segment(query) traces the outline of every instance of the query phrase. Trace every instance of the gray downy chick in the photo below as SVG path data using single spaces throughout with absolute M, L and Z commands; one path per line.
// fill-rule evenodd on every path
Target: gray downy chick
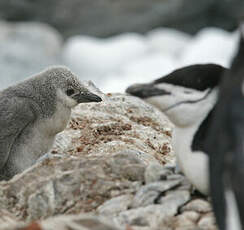
M 85 86 L 81 84 L 77 78 L 70 70 L 65 67 L 52 67 L 26 80 L 8 88 L 0 92 L 0 180 L 6 180 L 21 172 L 35 163 L 37 159 L 49 151 L 53 144 L 56 134 L 64 130 L 70 118 L 71 109 L 80 103 L 97 102 L 103 101 L 100 97 L 90 92 Z

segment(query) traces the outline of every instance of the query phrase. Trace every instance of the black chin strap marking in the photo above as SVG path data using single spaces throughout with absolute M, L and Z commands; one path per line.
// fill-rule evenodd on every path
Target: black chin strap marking
M 210 90 L 201 98 L 197 100 L 188 100 L 179 102 L 171 106 L 170 106 L 161 112 L 166 112 L 178 106 L 178 105 L 185 104 L 189 104 L 187 103 L 191 104 L 199 102 L 204 100 L 209 96 L 213 89 Z

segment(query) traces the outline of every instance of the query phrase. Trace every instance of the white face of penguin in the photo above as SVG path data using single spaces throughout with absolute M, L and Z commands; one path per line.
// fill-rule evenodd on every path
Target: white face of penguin
M 206 116 L 216 103 L 218 90 L 216 88 L 212 89 L 206 89 L 205 91 L 201 91 L 183 87 L 181 86 L 177 86 L 170 84 L 162 83 L 156 85 L 157 88 L 164 90 L 170 94 L 167 94 L 145 98 L 148 103 L 152 104 L 158 108 L 168 116 L 172 123 L 179 127 L 184 127 L 193 125 L 200 120 Z

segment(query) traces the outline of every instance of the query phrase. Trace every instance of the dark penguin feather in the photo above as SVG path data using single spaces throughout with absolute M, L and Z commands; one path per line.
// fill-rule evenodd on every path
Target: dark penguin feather
M 226 69 L 226 68 L 223 67 L 219 65 L 213 64 L 199 64 L 197 65 L 192 65 L 178 69 L 167 75 L 161 78 L 154 81 L 154 84 L 166 83 L 174 85 L 176 85 L 197 90 L 203 91 L 209 88 L 213 88 L 218 85 L 219 81 L 220 83 L 221 76 Z
M 155 96 L 161 96 L 166 95 L 171 93 L 158 88 L 157 89 L 157 84 L 164 83 L 190 88 L 197 90 L 203 91 L 207 89 L 211 89 L 218 85 L 219 82 L 224 71 L 228 70 L 220 65 L 212 64 L 199 64 L 197 65 L 192 65 L 178 69 L 167 75 L 160 78 L 156 80 L 151 83 L 145 84 L 136 84 L 131 86 L 126 89 L 126 92 L 130 94 L 144 99 Z M 194 103 L 194 101 L 189 101 L 188 103 Z
M 242 87 L 244 80 L 244 41 L 242 37 L 240 40 L 238 52 L 232 64 L 230 71 L 226 72 L 220 85 L 220 90 L 217 104 L 212 119 L 211 127 L 205 145 L 205 151 L 209 154 L 210 164 L 210 185 L 213 207 L 218 225 L 220 230 L 226 230 L 227 208 L 225 197 L 225 191 L 230 190 L 234 193 L 238 208 L 242 227 L 241 229 L 244 229 L 244 185 L 243 183 L 244 173 L 244 96 L 242 91 Z
M 205 152 L 205 141 L 207 137 L 209 129 L 211 125 L 211 121 L 213 117 L 213 114 L 215 109 L 213 109 L 207 116 L 203 122 L 202 122 L 194 136 L 193 139 L 191 148 L 193 152 L 196 151 L 200 151 Z

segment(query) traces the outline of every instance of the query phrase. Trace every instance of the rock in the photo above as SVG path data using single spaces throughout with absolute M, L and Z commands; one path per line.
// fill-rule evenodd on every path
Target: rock
M 41 165 L 37 165 L 20 175 L 18 175 L 8 182 L 0 182 L 1 190 L 0 206 L 8 210 L 20 219 L 33 220 L 45 218 L 52 216 L 56 214 L 65 213 L 89 212 L 94 210 L 105 201 L 115 196 L 132 193 L 136 189 L 133 183 L 112 173 L 109 165 L 109 161 L 108 157 L 93 157 L 90 159 L 84 157 L 84 159 L 53 159 Z
M 189 191 L 170 191 L 166 193 L 166 195 L 161 197 L 158 201 L 159 204 L 165 204 L 169 205 L 171 202 L 174 205 L 178 206 L 179 209 L 182 205 L 183 205 L 190 200 L 191 196 Z
M 133 200 L 132 205 L 133 208 L 143 207 L 147 206 L 151 204 L 155 204 L 160 195 L 164 192 L 170 189 L 175 187 L 180 184 L 180 181 L 159 181 L 161 182 L 156 182 L 148 184 L 149 185 L 142 186 L 140 190 L 138 191 Z
M 135 226 L 140 227 L 150 227 L 150 229 L 153 229 L 158 226 L 160 222 L 161 222 L 165 219 L 176 214 L 177 212 L 177 207 L 173 205 L 172 206 L 162 205 L 149 205 L 146 207 L 141 207 L 136 209 L 132 209 L 127 211 L 121 212 L 118 217 L 114 218 L 115 223 L 117 223 L 117 225 L 125 226 L 126 225 L 131 225 L 133 230 L 134 225 Z
M 145 173 L 145 180 L 146 184 L 153 183 L 151 182 L 156 182 L 160 180 L 166 180 L 168 175 L 172 174 L 173 172 L 163 167 L 159 164 L 151 164 L 146 168 Z
M 196 212 L 192 211 L 186 211 L 181 215 L 179 216 L 181 216 L 180 220 L 181 218 L 183 223 L 185 221 L 182 219 L 186 219 L 194 223 L 197 223 L 198 219 L 199 221 L 200 215 L 200 214 Z
M 112 159 L 111 157 L 110 163 L 112 172 L 118 175 L 120 175 L 130 180 L 135 181 L 139 181 L 143 182 L 144 180 L 144 174 L 145 168 L 146 166 L 144 162 L 138 158 L 136 157 L 140 155 L 140 152 L 138 152 L 131 150 L 125 150 L 125 151 L 117 153 Z M 145 156 L 146 154 L 141 153 Z
M 209 213 L 205 215 L 199 220 L 198 226 L 202 229 L 205 230 L 215 230 L 217 229 L 215 225 L 216 225 L 216 222 L 214 217 L 212 213 Z
M 215 0 L 203 0 L 199 1 L 191 0 L 155 0 L 151 1 L 143 0 L 119 0 L 115 1 L 101 0 L 95 2 L 87 0 L 73 0 L 72 2 L 68 0 L 54 0 L 51 2 L 47 0 L 36 0 L 34 3 L 28 0 L 0 0 L 0 17 L 7 20 L 16 21 L 34 20 L 48 23 L 57 28 L 66 37 L 73 34 L 85 34 L 99 36 L 107 36 L 120 33 L 133 31 L 145 33 L 149 30 L 160 26 L 177 28 L 189 32 L 196 32 L 201 28 L 207 26 L 215 26 L 230 29 L 236 28 L 237 25 L 236 20 L 237 16 L 240 15 L 244 8 L 242 0 Z
M 174 166 L 174 155 L 171 149 L 171 133 L 172 127 L 168 120 L 157 110 L 139 99 L 123 95 L 103 95 L 92 84 L 88 83 L 93 92 L 97 92 L 105 100 L 100 104 L 85 104 L 77 106 L 72 113 L 72 117 L 69 125 L 65 131 L 60 134 L 50 154 L 58 154 L 63 157 L 51 157 L 38 162 L 24 172 L 7 181 L 0 182 L 0 228 L 4 230 L 57 230 L 93 230 L 97 229 L 132 230 L 163 230 L 216 229 L 211 207 L 209 203 L 196 195 L 194 200 L 190 201 L 190 188 L 187 184 L 184 176 L 175 173 Z M 167 148 L 162 147 L 167 143 Z
M 131 227 L 129 227 L 125 230 L 153 230 L 149 227 L 139 226 L 140 227 L 136 226 L 133 226 L 133 228 Z
M 72 215 L 68 216 L 61 216 L 47 219 L 47 220 L 36 222 L 31 223 L 22 228 L 18 228 L 18 230 L 67 230 L 105 230 L 103 229 L 110 230 L 120 230 L 111 223 L 111 219 L 110 221 L 106 220 L 103 218 L 99 218 L 92 215 L 80 215 L 74 216 L 76 215 Z M 12 229 L 7 229 L 10 230 L 17 230 L 17 228 L 10 228 Z
M 102 215 L 109 215 L 111 216 L 118 215 L 120 212 L 125 211 L 130 207 L 132 202 L 133 196 L 134 195 L 128 194 L 120 196 L 119 196 L 107 201 L 103 204 L 97 209 L 98 213 Z
M 8 212 L 9 211 L 4 210 L 0 210 L 0 224 L 1 230 L 7 230 L 16 229 L 17 227 L 21 228 L 19 227 L 23 227 L 26 225 L 22 222 L 19 222 L 16 217 Z
M 177 186 L 177 190 L 184 190 L 191 191 L 193 190 L 193 186 L 192 185 L 186 177 L 180 174 L 170 174 L 168 175 L 167 176 L 167 180 L 172 180 L 172 181 L 176 180 L 180 180 L 181 182 L 181 184 L 178 188 Z
M 104 220 L 104 219 L 93 216 L 85 215 L 80 215 L 78 216 L 67 216 L 56 218 L 52 218 L 41 223 L 43 230 L 54 230 L 58 229 L 63 230 L 74 230 L 78 229 L 85 230 L 104 230 L 102 229 L 111 230 L 117 230 L 120 228 L 115 227 L 111 221 L 111 219 L 109 222 Z
M 10 23 L 0 22 L 0 28 L 1 32 L 0 39 L 0 47 L 1 51 L 0 56 L 0 62 L 1 76 L 2 74 L 0 89 L 8 86 L 14 82 L 22 80 L 36 73 L 41 71 L 51 65 L 57 64 L 62 61 L 59 60 L 62 42 L 62 38 L 57 31 L 47 25 L 39 23 Z
M 164 163 L 174 161 L 174 155 L 172 151 L 171 143 L 172 125 L 164 115 L 158 110 L 139 99 L 135 97 L 117 94 L 103 98 L 103 103 L 95 104 L 88 104 L 78 105 L 73 112 L 72 118 L 69 127 L 59 135 L 59 139 L 66 139 L 66 135 L 70 136 L 70 131 L 76 130 L 80 133 L 69 139 L 70 143 L 66 143 L 66 148 L 62 149 L 63 145 L 56 145 L 53 150 L 54 152 L 65 153 L 74 156 L 79 156 L 82 152 L 82 158 L 86 155 L 101 156 L 108 155 L 110 156 L 124 151 L 128 154 L 135 154 L 137 158 L 139 158 L 144 161 L 145 165 L 149 165 L 151 163 Z
M 170 174 L 168 175 L 167 176 L 167 180 L 178 180 L 183 181 L 185 178 L 185 176 L 178 174 L 172 174 L 174 175 Z
M 217 230 L 215 220 L 212 213 L 204 214 L 202 217 L 201 214 L 193 211 L 186 211 L 181 214 L 175 217 L 173 217 L 163 221 L 159 226 L 157 230 L 163 229 L 178 230 Z M 164 228 L 167 226 L 169 228 Z
M 6 209 L 20 220 L 24 220 L 31 221 L 50 217 L 59 214 L 73 214 L 79 212 L 90 212 L 95 210 L 106 201 L 118 196 L 135 194 L 144 180 L 144 175 L 145 169 L 148 164 L 157 162 L 163 164 L 172 160 L 174 156 L 171 150 L 171 133 L 169 133 L 170 123 L 160 112 L 142 101 L 129 96 L 117 95 L 107 97 L 103 95 L 104 99 L 104 103 L 94 104 L 83 104 L 76 107 L 72 114 L 71 121 L 68 128 L 64 132 L 59 135 L 63 136 L 53 148 L 52 153 L 64 154 L 62 158 L 51 158 L 38 163 L 21 174 L 17 175 L 10 181 L 0 183 L 0 208 Z M 66 135 L 68 138 L 64 145 L 59 143 L 66 139 Z M 74 136 L 70 135 L 74 130 L 78 132 Z M 175 181 L 170 184 L 176 184 L 179 182 Z
M 212 208 L 209 202 L 205 201 L 201 199 L 196 199 L 190 202 L 184 207 L 183 206 L 182 211 L 195 211 L 201 213 L 207 213 L 211 211 L 212 209 Z
M 163 224 L 164 224 L 170 227 L 170 229 L 177 230 L 197 230 L 197 222 L 200 217 L 200 216 L 198 213 L 194 212 L 184 212 L 184 213 L 170 219 L 166 221 L 167 222 L 160 225 L 163 226 Z
M 190 199 L 190 195 L 189 190 L 181 190 L 180 186 L 172 191 L 168 191 L 165 196 L 163 196 L 159 199 L 159 203 L 170 205 L 171 203 L 180 209 L 178 214 L 174 216 L 170 216 L 170 217 L 166 219 L 162 219 L 162 222 L 159 223 L 158 228 L 155 228 L 155 230 L 165 229 L 174 230 L 202 230 L 206 229 L 217 230 L 216 224 L 213 213 L 212 214 L 211 208 L 208 202 L 204 200 L 199 198 L 188 202 Z

